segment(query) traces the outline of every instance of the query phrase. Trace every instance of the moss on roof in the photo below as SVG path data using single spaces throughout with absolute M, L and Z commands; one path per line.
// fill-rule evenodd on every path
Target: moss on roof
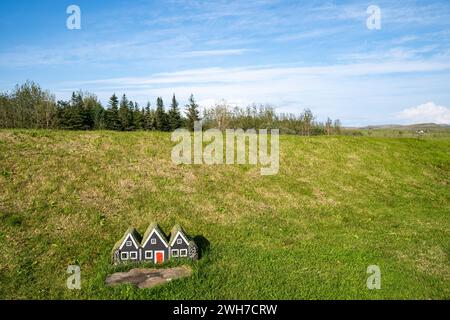
M 185 236 L 191 246 L 196 246 L 196 244 L 193 239 L 193 238 L 189 236 L 181 226 L 181 225 L 177 224 L 173 227 L 170 234 L 170 239 L 168 243 L 167 240 L 168 238 L 156 222 L 152 222 L 148 227 L 142 237 L 137 231 L 136 229 L 131 227 L 127 229 L 127 230 L 119 241 L 116 242 L 112 250 L 112 253 L 119 248 L 128 236 L 130 234 L 139 246 L 145 243 L 145 242 L 155 228 L 160 235 L 167 244 L 170 245 L 174 239 L 177 233 L 180 232 Z
M 185 237 L 189 243 L 189 245 L 193 245 L 196 246 L 196 245 L 192 237 L 186 233 L 186 232 L 182 227 L 181 225 L 177 224 L 172 228 L 170 235 L 169 244 L 170 246 L 178 232 L 181 232 Z
M 139 246 L 141 242 L 142 238 L 135 228 L 131 227 L 127 229 L 127 230 L 119 241 L 116 242 L 112 250 L 112 252 L 113 252 L 120 247 L 123 242 L 127 238 L 129 234 L 133 237 L 137 244 Z
M 144 244 L 150 235 L 154 228 L 159 233 L 166 243 L 167 241 L 167 237 L 156 222 L 154 222 L 149 225 L 144 234 L 142 240 L 142 244 Z

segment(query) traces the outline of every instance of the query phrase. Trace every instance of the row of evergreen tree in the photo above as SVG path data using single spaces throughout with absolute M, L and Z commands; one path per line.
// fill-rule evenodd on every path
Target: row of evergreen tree
M 172 131 L 178 128 L 185 127 L 192 129 L 194 121 L 199 121 L 199 108 L 192 94 L 183 116 L 174 94 L 170 106 L 167 112 L 162 98 L 158 97 L 156 103 L 156 108 L 152 108 L 149 102 L 145 107 L 140 107 L 137 102 L 128 99 L 126 95 L 122 95 L 120 99 L 113 93 L 105 109 L 96 96 L 90 93 L 74 92 L 68 101 L 60 100 L 56 102 L 54 97 L 48 91 L 44 91 L 35 83 L 28 82 L 16 87 L 11 94 L 0 93 L 0 128 L 52 128 L 74 130 L 99 130 L 103 129 L 124 131 L 145 130 Z
M 74 130 L 114 130 L 123 131 L 146 130 L 169 131 L 184 127 L 193 130 L 194 122 L 200 120 L 199 108 L 192 94 L 184 110 L 180 110 L 178 102 L 174 94 L 167 112 L 162 98 L 158 97 L 156 101 L 156 108 L 152 108 L 149 102 L 145 107 L 140 107 L 137 102 L 131 101 L 124 93 L 120 98 L 113 94 L 110 98 L 105 109 L 95 95 L 79 91 L 73 93 L 70 100 L 66 101 L 61 100 L 56 102 L 54 96 L 47 91 L 42 90 L 36 83 L 28 82 L 22 85 L 17 85 L 11 93 L 0 93 L 0 128 L 50 128 Z M 218 128 L 222 130 L 229 128 L 255 129 L 274 128 L 280 129 L 281 133 L 306 135 L 341 134 L 341 121 L 328 119 L 325 123 L 318 122 L 309 108 L 298 114 L 277 114 L 272 106 L 230 107 L 226 102 L 222 102 L 203 110 L 202 119 L 203 128 Z
M 173 95 L 171 104 L 169 109 L 166 113 L 162 97 L 158 97 L 156 103 L 156 109 L 151 108 L 150 102 L 146 107 L 139 108 L 138 103 L 128 99 L 125 94 L 119 99 L 114 93 L 110 98 L 106 110 L 101 104 L 96 97 L 90 94 L 84 94 L 81 92 L 72 93 L 72 97 L 70 101 L 58 101 L 56 105 L 56 128 L 75 130 L 97 130 L 102 129 L 123 131 L 146 130 L 171 131 L 185 126 L 192 127 L 189 123 L 199 120 L 198 106 L 195 102 L 194 97 L 191 95 L 189 103 L 186 107 L 186 117 L 182 116 L 177 98 Z

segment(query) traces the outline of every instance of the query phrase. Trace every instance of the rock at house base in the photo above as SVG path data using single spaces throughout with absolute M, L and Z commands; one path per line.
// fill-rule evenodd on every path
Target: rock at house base
M 119 284 L 131 284 L 136 286 L 141 289 L 154 287 L 154 286 L 166 283 L 174 279 L 177 279 L 189 276 L 192 274 L 192 269 L 187 266 L 180 266 L 182 267 L 168 268 L 164 269 L 148 268 L 134 268 L 127 272 L 118 272 L 108 276 L 106 279 L 106 284 L 110 286 L 115 286 Z

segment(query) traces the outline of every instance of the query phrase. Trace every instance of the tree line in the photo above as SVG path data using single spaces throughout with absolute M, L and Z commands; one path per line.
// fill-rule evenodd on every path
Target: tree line
M 18 85 L 9 93 L 0 93 L 0 128 L 62 129 L 71 130 L 105 130 L 128 131 L 143 130 L 172 131 L 179 128 L 193 129 L 195 121 L 202 121 L 203 128 L 218 128 L 223 130 L 227 128 L 260 129 L 279 128 L 281 133 L 306 135 L 339 134 L 341 130 L 340 121 L 328 119 L 325 123 L 317 122 L 310 109 L 306 109 L 298 115 L 292 114 L 277 114 L 272 106 L 229 107 L 224 101 L 212 107 L 205 108 L 202 116 L 193 95 L 191 95 L 183 113 L 174 94 L 167 110 L 161 97 L 157 97 L 155 109 L 148 101 L 145 107 L 140 107 L 138 103 L 129 99 L 125 94 L 119 97 L 113 93 L 105 108 L 94 94 L 80 91 L 74 92 L 69 100 L 60 100 L 56 101 L 54 95 L 44 90 L 36 83 L 28 81 L 22 85 Z
M 115 93 L 110 98 L 106 107 L 103 107 L 97 97 L 93 94 L 80 91 L 72 93 L 70 100 L 61 100 L 55 101 L 55 97 L 47 91 L 42 90 L 35 82 L 27 82 L 22 85 L 17 85 L 11 93 L 0 93 L 0 128 L 34 128 L 78 130 L 114 130 L 123 131 L 146 130 L 171 131 L 182 127 L 193 128 L 193 122 L 199 120 L 199 108 L 192 94 L 187 104 L 185 115 L 181 114 L 178 102 L 174 94 L 167 112 L 162 98 L 158 97 L 156 101 L 156 108 L 152 108 L 149 102 L 145 107 L 140 107 L 138 103 L 131 100 L 124 94 L 119 98 Z
M 333 120 L 329 118 L 325 123 L 317 121 L 311 110 L 307 108 L 299 114 L 285 113 L 277 114 L 272 106 L 268 105 L 259 106 L 255 105 L 248 106 L 244 108 L 240 107 L 229 107 L 226 102 L 222 102 L 213 107 L 205 109 L 202 121 L 204 128 L 216 128 L 223 130 L 230 128 L 236 129 L 241 128 L 245 130 L 250 128 L 261 129 L 265 128 L 270 129 L 279 129 L 281 133 L 285 134 L 310 135 L 328 135 L 341 134 L 341 123 L 339 119 Z

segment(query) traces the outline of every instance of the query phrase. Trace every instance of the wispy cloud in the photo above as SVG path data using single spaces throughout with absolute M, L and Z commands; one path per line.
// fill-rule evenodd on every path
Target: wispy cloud
M 391 47 L 387 49 L 383 50 L 379 49 L 368 52 L 367 51 L 354 53 L 348 53 L 340 55 L 340 59 L 346 61 L 360 61 L 358 62 L 366 61 L 370 61 L 374 62 L 381 61 L 390 61 L 394 62 L 396 61 L 424 59 L 428 55 L 434 55 L 438 46 L 437 44 L 432 44 L 434 45 L 418 46 L 412 48 L 408 47 Z
M 185 52 L 180 54 L 180 56 L 185 57 L 203 57 L 222 56 L 230 56 L 241 55 L 255 50 L 247 49 L 220 49 L 218 50 L 207 50 L 191 51 Z
M 403 36 L 399 38 L 392 40 L 392 44 L 396 45 L 400 45 L 414 41 L 418 40 L 418 37 L 413 35 L 409 35 L 407 36 Z
M 76 83 L 81 85 L 86 84 L 97 84 L 106 85 L 110 84 L 137 85 L 174 84 L 193 83 L 239 83 L 253 81 L 268 81 L 290 77 L 355 77 L 404 73 L 431 72 L 450 70 L 450 62 L 438 61 L 405 61 L 377 63 L 363 63 L 332 65 L 309 67 L 259 67 L 259 66 L 240 68 L 222 68 L 218 67 L 212 68 L 194 69 L 175 72 L 154 74 L 147 77 L 131 78 L 127 77 L 92 80 Z
M 308 31 L 300 30 L 294 33 L 290 32 L 291 33 L 285 33 L 274 38 L 274 41 L 279 42 L 287 42 L 312 39 L 327 37 L 343 32 L 346 29 L 342 27 L 335 27 L 333 28 L 326 28 L 310 30 Z

